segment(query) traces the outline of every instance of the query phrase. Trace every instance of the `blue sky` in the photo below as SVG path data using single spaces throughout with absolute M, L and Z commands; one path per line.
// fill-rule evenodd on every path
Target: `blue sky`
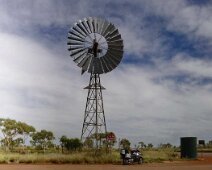
M 64 134 L 70 137 L 80 137 L 87 92 L 83 88 L 88 84 L 89 74 L 80 75 L 80 70 L 70 58 L 67 45 L 67 33 L 76 21 L 88 16 L 94 16 L 106 18 L 118 28 L 124 40 L 124 56 L 122 62 L 114 71 L 102 75 L 102 83 L 107 89 L 103 95 L 108 130 L 115 132 L 119 138 L 128 138 L 134 144 L 142 141 L 156 145 L 160 143 L 168 142 L 178 145 L 180 136 L 196 136 L 200 139 L 211 140 L 212 102 L 212 55 L 212 2 L 205 0 L 168 0 L 136 0 L 132 1 L 126 0 L 85 1 L 81 0 L 62 0 L 58 1 L 54 0 L 19 0 L 15 1 L 5 0 L 0 0 L 0 97 L 0 116 L 27 122 L 33 125 L 38 129 L 48 129 L 53 131 L 57 138 Z

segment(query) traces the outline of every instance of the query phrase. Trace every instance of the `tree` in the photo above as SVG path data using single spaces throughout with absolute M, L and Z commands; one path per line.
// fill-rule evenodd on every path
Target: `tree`
M 67 137 L 66 136 L 62 136 L 60 139 L 60 143 L 62 150 L 62 154 L 64 151 L 65 146 L 67 139 Z
M 52 146 L 53 146 L 53 141 L 55 138 L 52 132 L 51 131 L 41 130 L 40 132 L 36 132 L 31 134 L 32 140 L 30 141 L 32 145 L 38 148 L 41 148 L 44 152 L 45 154 L 45 150 Z
M 18 138 L 16 139 L 12 142 L 12 144 L 13 146 L 18 147 L 24 143 L 23 138 Z
M 92 139 L 93 138 L 87 137 L 84 142 L 84 144 L 83 142 L 84 147 L 89 148 L 93 148 L 94 147 L 94 143 Z
M 64 152 L 64 148 L 69 151 L 74 151 L 78 150 L 82 148 L 82 144 L 80 140 L 77 138 L 67 138 L 66 136 L 62 136 L 60 139 L 61 146 L 62 148 L 62 152 Z
M 34 127 L 22 122 L 18 122 L 18 124 L 20 131 L 19 133 L 23 135 L 23 144 L 25 144 L 26 140 L 30 135 L 36 131 Z
M 106 144 L 106 135 L 107 137 L 106 133 L 98 133 L 98 135 L 97 139 L 98 139 L 101 147 L 102 143 L 105 144 Z
M 169 143 L 165 143 L 167 144 L 160 144 L 159 147 L 162 148 L 171 148 L 173 146 Z
M 207 143 L 207 147 L 212 148 L 212 140 L 211 140 Z
M 69 149 L 67 150 L 74 151 L 75 151 L 82 148 L 82 144 L 80 140 L 77 138 L 71 138 L 73 139 L 69 139 L 67 148 Z
M 17 122 L 15 120 L 7 119 L 0 119 L 0 125 L 2 133 L 4 138 L 2 140 L 2 144 L 5 146 L 6 150 L 10 150 L 14 139 L 18 134 L 18 129 Z
M 122 147 L 122 148 L 127 149 L 129 150 L 130 148 L 131 143 L 130 143 L 128 139 L 124 138 L 125 139 L 121 139 L 120 144 Z
M 142 141 L 139 142 L 141 148 L 145 148 L 146 146 L 144 142 Z
M 25 139 L 28 137 L 31 132 L 35 131 L 35 128 L 23 122 L 18 122 L 15 120 L 9 119 L 5 119 L 1 118 L 0 121 L 0 128 L 3 135 L 3 140 L 2 138 L 1 143 L 5 146 L 6 150 L 10 150 L 16 145 L 17 147 L 17 143 L 19 145 L 25 143 Z
M 99 143 L 101 147 L 102 143 L 107 143 L 105 142 L 106 140 L 106 134 L 104 133 L 95 133 L 93 134 L 88 137 L 90 139 L 88 140 L 93 140 L 93 144 L 95 140 L 96 142 L 96 139 Z
M 153 144 L 151 143 L 150 143 L 146 146 L 149 148 L 153 148 Z

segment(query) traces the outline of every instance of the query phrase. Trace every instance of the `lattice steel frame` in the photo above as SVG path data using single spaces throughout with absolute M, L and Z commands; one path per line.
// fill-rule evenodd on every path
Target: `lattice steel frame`
M 98 140 L 98 135 L 101 134 L 106 134 L 107 132 L 106 122 L 105 117 L 103 103 L 102 90 L 106 89 L 102 86 L 101 86 L 99 74 L 94 74 L 93 72 L 90 76 L 90 81 L 88 86 L 83 89 L 88 89 L 88 92 L 86 106 L 84 116 L 84 120 L 82 129 L 81 138 L 82 142 L 83 142 L 88 138 L 92 136 L 93 137 L 95 142 L 96 148 L 97 149 L 101 147 L 101 140 Z

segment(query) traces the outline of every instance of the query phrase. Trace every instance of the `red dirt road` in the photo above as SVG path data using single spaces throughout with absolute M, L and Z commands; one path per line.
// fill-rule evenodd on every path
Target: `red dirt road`
M 166 163 L 162 163 L 160 164 L 156 164 L 132 165 L 125 166 L 121 165 L 69 165 L 23 165 L 20 164 L 16 165 L 0 165 L 0 170 L 212 170 L 212 164 L 205 164 L 207 165 L 201 164 L 196 164 L 192 165 L 190 164 Z
M 194 161 L 176 161 L 174 162 L 156 163 L 136 165 L 108 165 L 110 164 L 104 165 L 80 165 L 64 164 L 60 165 L 50 164 L 38 165 L 28 164 L 0 164 L 0 170 L 212 170 L 212 154 L 202 154 L 204 155 L 199 155 L 199 159 Z

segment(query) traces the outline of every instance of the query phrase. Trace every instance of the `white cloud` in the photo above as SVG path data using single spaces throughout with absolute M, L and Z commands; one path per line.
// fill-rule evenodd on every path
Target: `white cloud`
M 182 72 L 187 73 L 195 77 L 203 77 L 212 78 L 212 61 L 210 60 L 203 60 L 198 58 L 192 58 L 188 56 L 184 55 L 177 55 L 173 60 L 173 64 L 175 65 L 176 69 Z
M 169 1 L 164 0 L 160 1 L 151 1 L 151 3 L 149 3 L 151 8 L 153 8 L 153 13 L 154 13 L 167 19 L 167 25 L 166 29 L 178 32 L 183 33 L 187 36 L 192 39 L 198 39 L 203 38 L 207 39 L 212 40 L 211 22 L 212 18 L 211 12 L 212 8 L 211 4 L 200 6 L 190 4 L 186 1 L 182 0 L 176 1 Z
M 156 75 L 158 75 L 160 77 L 170 77 L 174 78 L 174 76 L 183 76 L 189 80 L 189 78 L 192 82 L 192 79 L 197 81 L 200 82 L 205 80 L 203 79 L 211 79 L 212 73 L 212 68 L 211 70 L 212 64 L 212 63 L 210 59 L 209 58 L 207 59 L 196 58 L 184 53 L 178 53 L 171 59 L 169 60 L 161 59 L 157 59 L 153 62 L 157 65 L 156 66 L 154 69 L 157 70 Z

